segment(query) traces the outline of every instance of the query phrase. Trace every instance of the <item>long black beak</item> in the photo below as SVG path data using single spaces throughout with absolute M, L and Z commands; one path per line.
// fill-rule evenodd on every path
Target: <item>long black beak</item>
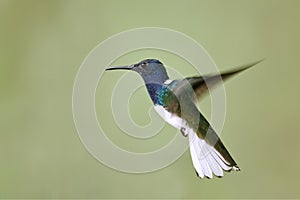
M 134 65 L 131 65 L 127 66 L 122 66 L 110 67 L 106 69 L 106 71 L 109 70 L 133 70 L 131 69 L 135 66 Z

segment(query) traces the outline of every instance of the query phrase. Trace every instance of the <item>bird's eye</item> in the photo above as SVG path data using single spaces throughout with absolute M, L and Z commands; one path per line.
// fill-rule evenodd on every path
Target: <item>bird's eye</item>
M 141 65 L 142 67 L 146 66 L 146 62 L 142 62 Z

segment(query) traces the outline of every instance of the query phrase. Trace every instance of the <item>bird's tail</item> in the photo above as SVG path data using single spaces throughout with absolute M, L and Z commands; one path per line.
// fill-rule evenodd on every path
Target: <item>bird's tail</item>
M 236 164 L 229 154 L 225 148 L 224 146 L 224 148 L 228 154 L 232 161 L 231 163 L 227 161 L 221 153 L 213 146 L 207 143 L 204 139 L 200 139 L 195 132 L 189 134 L 190 150 L 191 155 L 193 164 L 195 168 L 197 175 L 201 178 L 207 177 L 208 178 L 212 178 L 213 174 L 218 177 L 222 177 L 224 175 L 222 171 L 229 171 L 233 170 L 235 171 L 239 171 L 240 169 Z

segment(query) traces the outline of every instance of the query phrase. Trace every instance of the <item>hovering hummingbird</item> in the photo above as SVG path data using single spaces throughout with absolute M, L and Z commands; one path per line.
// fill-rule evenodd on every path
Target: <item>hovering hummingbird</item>
M 239 167 L 221 141 L 214 129 L 200 112 L 195 104 L 198 99 L 208 92 L 208 87 L 212 87 L 225 80 L 251 67 L 260 62 L 251 63 L 230 71 L 223 73 L 214 75 L 187 77 L 189 78 L 182 79 L 170 80 L 163 63 L 156 59 L 147 59 L 138 63 L 127 66 L 110 67 L 105 70 L 129 70 L 137 72 L 142 77 L 155 109 L 161 117 L 171 125 L 180 130 L 184 136 L 189 136 L 190 152 L 192 160 L 197 176 L 201 178 L 212 178 L 213 174 L 218 177 L 223 177 L 223 171 L 240 171 Z

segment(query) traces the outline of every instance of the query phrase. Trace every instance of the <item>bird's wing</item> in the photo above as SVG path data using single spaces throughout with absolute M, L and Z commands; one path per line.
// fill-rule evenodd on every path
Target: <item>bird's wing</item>
M 186 78 L 187 82 L 185 82 L 190 84 L 190 85 L 193 89 L 195 93 L 195 95 L 198 99 L 202 97 L 206 94 L 207 94 L 208 88 L 211 89 L 212 89 L 217 85 L 223 81 L 224 81 L 233 76 L 257 64 L 263 60 L 261 60 L 256 62 L 255 62 L 244 65 L 237 68 L 233 70 L 225 72 L 220 74 L 212 75 L 200 76 L 190 77 Z
M 255 62 L 221 74 L 222 75 L 216 75 L 200 77 L 192 77 L 185 79 L 173 80 L 168 86 L 170 93 L 163 98 L 164 106 L 161 110 L 168 112 L 168 115 L 164 114 L 163 115 L 168 116 L 169 121 L 167 120 L 170 124 L 179 129 L 183 128 L 186 129 L 189 136 L 190 146 L 190 151 L 193 163 L 198 176 L 201 178 L 205 177 L 212 178 L 213 174 L 219 177 L 223 176 L 223 171 L 230 171 L 232 170 L 239 171 L 240 169 L 216 133 L 194 103 L 195 98 L 207 93 L 208 87 L 213 87 L 222 81 L 257 64 L 259 62 Z

